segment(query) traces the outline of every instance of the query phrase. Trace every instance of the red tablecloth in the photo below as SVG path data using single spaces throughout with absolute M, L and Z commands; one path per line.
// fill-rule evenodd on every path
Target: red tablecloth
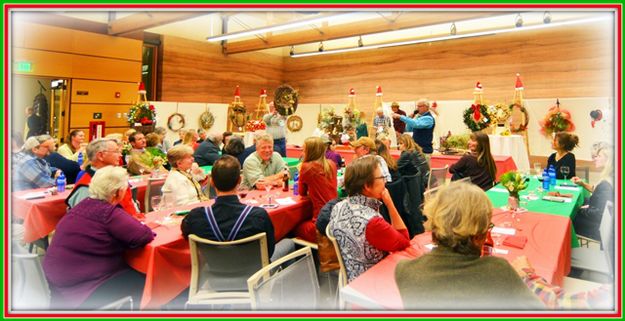
M 569 273 L 571 257 L 570 236 L 570 222 L 567 218 L 551 215 L 535 213 L 523 213 L 520 217 L 520 222 L 516 223 L 517 235 L 524 235 L 529 239 L 523 249 L 519 249 L 502 245 L 495 248 L 508 250 L 508 254 L 494 254 L 510 261 L 522 255 L 526 255 L 538 274 L 544 277 L 547 281 L 557 285 L 562 285 L 563 277 Z M 402 309 L 403 307 L 400 295 L 394 277 L 394 271 L 397 264 L 400 260 L 415 258 L 429 251 L 425 245 L 432 243 L 430 232 L 415 236 L 411 241 L 412 249 L 394 253 L 390 255 L 347 285 L 342 291 L 345 300 L 366 308 L 395 309 Z M 513 221 L 509 213 L 495 209 L 492 221 L 499 226 L 504 222 Z
M 182 237 L 180 226 L 181 217 L 176 217 L 172 223 L 165 226 L 158 226 L 153 229 L 157 236 L 150 244 L 143 248 L 130 251 L 126 254 L 127 263 L 136 270 L 146 274 L 146 281 L 140 309 L 157 309 L 174 298 L 189 286 L 191 271 L 191 264 L 188 241 Z M 285 237 L 299 222 L 311 218 L 312 212 L 312 205 L 308 198 L 292 196 L 292 192 L 275 192 L 278 199 L 291 195 L 296 204 L 284 205 L 274 209 L 269 209 L 268 212 L 273 224 L 276 242 Z M 211 204 L 211 201 L 148 214 L 147 224 L 160 219 L 173 211 L 181 209 L 190 209 Z M 265 191 L 251 191 L 245 200 L 253 199 L 259 202 L 264 202 Z
M 71 189 L 56 195 L 48 195 L 44 198 L 27 200 L 22 198 L 27 194 L 37 192 L 44 192 L 46 188 L 12 192 L 11 194 L 12 204 L 12 213 L 13 217 L 24 220 L 24 240 L 27 244 L 33 242 L 50 234 L 55 228 L 60 219 L 65 215 L 67 207 L 64 200 L 70 195 Z M 146 174 L 144 177 L 131 179 L 131 185 L 137 187 L 137 199 L 143 209 L 143 206 L 148 177 Z

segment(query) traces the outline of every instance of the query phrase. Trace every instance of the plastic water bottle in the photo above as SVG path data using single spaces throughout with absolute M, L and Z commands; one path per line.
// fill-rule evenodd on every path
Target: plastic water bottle
M 63 172 L 61 171 L 60 175 L 58 176 L 56 180 L 57 190 L 60 193 L 64 192 L 66 188 L 66 178 Z
M 299 195 L 299 190 L 298 177 L 298 173 L 295 173 L 294 178 L 293 191 L 293 195 L 295 196 Z
M 547 168 L 546 167 L 543 171 L 542 176 L 543 181 L 542 182 L 542 186 L 544 191 L 548 191 L 550 186 L 550 177 L 549 177 Z
M 77 162 L 79 166 L 82 166 L 84 160 L 83 155 L 83 153 L 81 152 L 79 152 L 77 158 Z
M 556 187 L 556 174 L 555 169 L 553 165 L 550 165 L 548 170 L 548 174 L 550 182 L 550 186 Z

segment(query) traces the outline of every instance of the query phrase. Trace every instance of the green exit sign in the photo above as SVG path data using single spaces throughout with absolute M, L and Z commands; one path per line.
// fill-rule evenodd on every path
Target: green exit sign
M 32 72 L 32 63 L 28 61 L 21 61 L 15 63 L 15 68 L 17 72 Z

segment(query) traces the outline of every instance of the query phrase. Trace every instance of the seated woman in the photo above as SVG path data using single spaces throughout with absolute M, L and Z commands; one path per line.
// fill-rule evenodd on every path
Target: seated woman
M 298 225 L 295 230 L 296 236 L 313 243 L 317 243 L 315 228 L 316 220 L 321 208 L 329 201 L 337 197 L 337 167 L 335 163 L 326 159 L 325 156 L 326 146 L 321 138 L 317 137 L 309 137 L 304 141 L 303 156 L 303 161 L 299 170 L 299 194 L 303 196 L 309 196 L 313 204 L 312 219 L 303 222 Z
M 429 177 L 430 168 L 428 162 L 423 153 L 420 146 L 416 144 L 410 134 L 403 134 L 398 137 L 398 146 L 400 151 L 402 152 L 397 163 L 398 170 L 401 176 L 408 176 L 419 175 L 421 181 L 423 185 L 422 187 L 425 191 Z
M 245 146 L 242 138 L 238 136 L 230 135 L 227 143 L 225 143 L 222 153 L 222 155 L 230 155 L 237 158 L 240 164 L 243 164 L 245 160 L 244 158 L 245 156 L 244 154 Z
M 83 161 L 86 160 L 85 149 L 87 144 L 84 141 L 85 135 L 82 130 L 75 129 L 70 132 L 69 142 L 59 147 L 57 152 L 62 156 L 77 163 L 79 153 L 82 153 L 83 157 Z
M 572 177 L 576 176 L 576 161 L 575 156 L 571 151 L 578 146 L 579 139 L 577 135 L 564 132 L 558 132 L 552 141 L 552 147 L 556 152 L 549 155 L 547 166 L 553 165 L 555 169 L 557 179 L 564 179 L 564 175 L 561 171 L 561 167 L 565 166 L 569 168 L 569 172 L 566 177 Z
M 349 196 L 333 207 L 328 228 L 337 241 L 344 262 L 348 280 L 350 282 L 384 258 L 389 252 L 403 250 L 410 245 L 408 231 L 397 210 L 385 185 L 385 177 L 375 156 L 364 156 L 353 160 L 347 167 L 345 174 L 345 188 Z M 382 203 L 388 208 L 391 224 L 386 222 L 378 211 Z
M 193 149 L 185 144 L 180 144 L 173 147 L 168 151 L 167 156 L 168 161 L 172 168 L 162 188 L 162 192 L 173 196 L 173 206 L 180 206 L 195 203 L 202 201 L 208 200 L 202 191 L 201 182 L 206 180 L 206 173 L 194 163 Z
M 182 144 L 191 147 L 195 151 L 199 145 L 197 142 L 199 138 L 199 136 L 196 130 L 194 129 L 189 129 L 185 134 L 183 140 L 182 139 Z
M 380 140 L 375 140 L 377 156 L 378 155 L 384 159 L 388 167 L 389 172 L 391 176 L 391 180 L 394 181 L 398 180 L 401 177 L 398 171 L 397 161 L 392 157 L 390 153 L 390 149 L 385 142 Z
M 327 147 L 326 151 L 325 156 L 326 159 L 331 160 L 337 165 L 337 168 L 341 168 L 344 167 L 344 163 L 342 158 L 340 154 L 336 152 L 336 141 L 335 141 L 326 135 L 324 135 L 320 138 L 323 140 Z
M 452 180 L 470 177 L 472 183 L 479 186 L 484 190 L 490 189 L 493 185 L 496 179 L 496 175 L 497 171 L 495 162 L 491 154 L 490 149 L 489 136 L 480 132 L 472 132 L 468 143 L 469 153 L 464 155 L 461 159 L 449 168 L 449 172 L 453 175 Z
M 485 193 L 476 186 L 463 182 L 454 182 L 442 188 L 425 205 L 424 213 L 428 216 L 425 227 L 432 232 L 432 241 L 437 245 L 431 252 L 412 260 L 400 261 L 396 268 L 395 277 L 405 309 L 458 309 L 463 310 L 486 309 L 516 309 L 520 310 L 533 309 L 545 309 L 537 297 L 530 291 L 511 265 L 503 258 L 491 256 L 479 257 L 491 223 L 492 205 Z
M 128 190 L 128 175 L 122 167 L 105 166 L 96 172 L 89 186 L 90 197 L 83 200 L 63 216 L 57 225 L 55 235 L 43 260 L 43 267 L 51 292 L 51 308 L 56 309 L 93 309 L 127 296 L 132 296 L 135 302 L 140 302 L 145 282 L 145 276 L 129 267 L 125 262 L 124 254 L 127 250 L 145 246 L 154 238 L 154 234 L 150 228 L 142 224 L 127 213 L 118 204 Z
M 590 185 L 578 177 L 574 177 L 570 180 L 593 194 L 585 203 L 585 205 L 581 206 L 573 220 L 574 229 L 577 234 L 600 241 L 601 240 L 599 228 L 606 202 L 609 200 L 613 201 L 614 190 L 613 181 L 614 177 L 613 162 L 613 147 L 609 144 L 604 142 L 600 142 L 593 145 L 592 157 L 597 169 L 603 169 L 600 175 L 599 182 L 595 185 Z

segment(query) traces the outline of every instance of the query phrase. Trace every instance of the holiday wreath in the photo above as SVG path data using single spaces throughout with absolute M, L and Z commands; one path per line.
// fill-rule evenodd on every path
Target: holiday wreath
M 472 104 L 469 108 L 465 110 L 463 114 L 464 122 L 470 130 L 474 132 L 479 131 L 487 127 L 491 124 L 491 120 L 487 117 L 488 113 L 487 105 L 482 104 Z

